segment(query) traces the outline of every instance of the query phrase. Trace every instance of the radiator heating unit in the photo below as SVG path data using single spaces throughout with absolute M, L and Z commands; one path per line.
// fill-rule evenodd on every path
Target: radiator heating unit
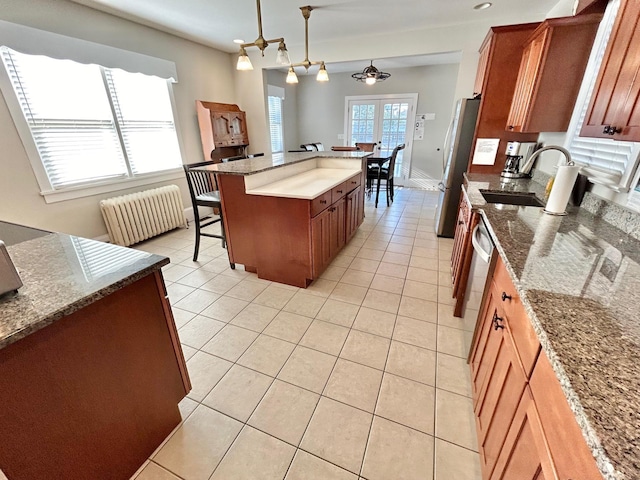
M 107 228 L 111 243 L 127 246 L 137 243 L 170 230 L 187 225 L 179 186 L 172 185 L 162 187 L 108 199 L 100 201 L 100 208 Z

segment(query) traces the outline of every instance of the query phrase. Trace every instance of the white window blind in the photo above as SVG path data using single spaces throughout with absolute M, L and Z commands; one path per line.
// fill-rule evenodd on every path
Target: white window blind
M 568 131 L 566 148 L 570 151 L 573 160 L 583 166 L 581 173 L 586 174 L 591 182 L 604 185 L 616 191 L 628 191 L 637 164 L 640 147 L 639 143 L 616 141 L 611 139 L 580 137 L 580 133 L 589 105 L 597 77 L 620 2 L 620 0 L 611 0 L 600 25 L 593 47 Z
M 167 81 L 159 78 L 46 57 L 22 54 L 2 46 L 0 51 L 9 79 L 27 123 L 52 190 L 121 180 L 138 175 L 178 168 L 182 163 L 174 122 Z
M 71 237 L 72 245 L 83 273 L 87 281 L 94 281 L 115 272 L 123 267 L 134 264 L 136 262 L 147 257 L 146 253 L 133 249 L 118 249 L 116 255 L 114 245 L 78 237 Z
M 279 153 L 284 151 L 283 143 L 283 127 L 282 104 L 282 98 L 278 96 L 268 96 L 268 107 L 270 131 L 271 147 L 272 153 Z

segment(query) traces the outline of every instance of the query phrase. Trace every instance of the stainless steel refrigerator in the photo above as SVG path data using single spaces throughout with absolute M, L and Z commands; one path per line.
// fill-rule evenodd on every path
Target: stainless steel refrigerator
M 440 192 L 435 223 L 437 236 L 454 238 L 458 207 L 463 179 L 463 174 L 467 168 L 471 152 L 472 144 L 480 102 L 479 99 L 458 99 L 448 136 L 449 142 L 445 144 L 442 181 L 438 185 Z

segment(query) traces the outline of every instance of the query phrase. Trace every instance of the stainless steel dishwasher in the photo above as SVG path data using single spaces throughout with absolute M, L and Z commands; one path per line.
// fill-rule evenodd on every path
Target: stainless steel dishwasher
M 486 226 L 484 220 L 481 215 L 478 223 L 472 233 L 473 254 L 471 264 L 468 283 L 462 312 L 464 317 L 469 314 L 476 315 L 482 303 L 485 293 L 489 273 L 493 271 L 497 256 L 495 252 L 495 246 Z

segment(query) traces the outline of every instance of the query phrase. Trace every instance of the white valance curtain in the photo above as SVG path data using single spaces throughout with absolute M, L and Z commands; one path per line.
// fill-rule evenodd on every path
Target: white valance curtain
M 43 55 L 57 59 L 66 59 L 85 64 L 95 64 L 110 68 L 117 68 L 133 73 L 140 73 L 178 82 L 178 77 L 175 63 L 171 61 L 71 37 L 0 20 L 0 46 L 6 46 L 21 53 L 35 55 Z

